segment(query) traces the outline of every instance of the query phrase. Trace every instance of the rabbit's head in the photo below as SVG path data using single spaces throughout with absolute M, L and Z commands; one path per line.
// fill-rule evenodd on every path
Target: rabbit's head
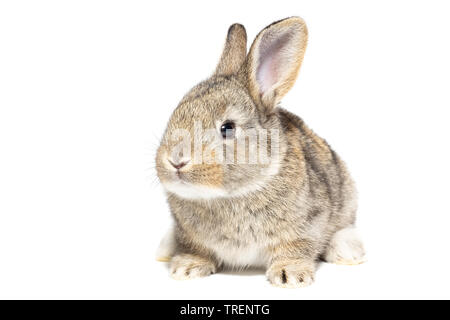
M 170 120 L 157 153 L 156 162 L 158 177 L 167 191 L 183 198 L 206 199 L 221 197 L 235 197 L 262 188 L 268 180 L 277 175 L 286 146 L 285 135 L 276 110 L 277 105 L 281 99 L 293 85 L 302 61 L 307 41 L 307 30 L 303 19 L 293 17 L 276 22 L 263 29 L 256 37 L 247 56 L 246 32 L 242 25 L 234 24 L 229 29 L 224 49 L 216 70 L 210 78 L 197 85 L 187 93 L 173 113 Z

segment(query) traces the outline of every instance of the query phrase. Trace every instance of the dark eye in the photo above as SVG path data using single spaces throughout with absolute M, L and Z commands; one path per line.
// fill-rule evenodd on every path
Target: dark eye
M 235 134 L 235 123 L 231 121 L 227 121 L 223 123 L 221 127 L 221 134 L 223 138 L 233 138 Z

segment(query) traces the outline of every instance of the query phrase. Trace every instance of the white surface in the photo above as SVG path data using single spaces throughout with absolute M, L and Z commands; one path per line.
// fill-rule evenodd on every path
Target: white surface
M 450 54 L 448 4 L 443 1 L 307 1 L 233 1 L 221 2 L 77 1 L 2 1 L 0 9 L 0 298 L 224 298 L 306 299 L 315 298 L 449 298 L 450 239 L 449 166 Z M 213 71 L 219 57 L 228 26 L 234 22 L 244 23 L 251 41 L 259 30 L 271 22 L 292 15 L 301 15 L 308 23 L 310 40 L 297 84 L 283 101 L 283 106 L 303 117 L 310 127 L 327 140 L 349 165 L 360 191 L 359 229 L 367 247 L 369 261 L 365 265 L 350 267 L 322 264 L 313 287 L 294 290 L 272 288 L 261 274 L 241 275 L 221 274 L 189 282 L 179 282 L 169 279 L 165 265 L 154 261 L 155 251 L 169 224 L 169 212 L 161 189 L 155 179 L 153 156 L 168 118 L 185 92 Z

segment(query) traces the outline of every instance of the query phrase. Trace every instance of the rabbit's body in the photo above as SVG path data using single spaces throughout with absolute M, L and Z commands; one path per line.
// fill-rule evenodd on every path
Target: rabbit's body
M 166 254 L 172 256 L 171 273 L 173 277 L 183 279 L 212 274 L 220 267 L 243 268 L 251 266 L 267 268 L 267 275 L 272 284 L 283 286 L 301 286 L 309 284 L 313 279 L 316 261 L 321 258 L 331 262 L 360 263 L 365 255 L 362 246 L 353 229 L 356 215 L 356 191 L 345 165 L 327 143 L 310 130 L 298 116 L 276 106 L 280 98 L 292 85 L 299 67 L 306 43 L 306 28 L 300 18 L 290 18 L 271 25 L 259 34 L 246 58 L 244 28 L 236 24 L 230 28 L 227 43 L 215 75 L 192 89 L 184 98 L 172 116 L 157 156 L 158 175 L 167 192 L 169 205 L 175 221 L 174 235 L 169 236 L 170 249 Z M 232 120 L 234 140 L 222 132 L 223 140 L 219 140 L 220 150 L 229 150 L 242 133 L 236 129 L 278 132 L 266 147 L 258 139 L 258 150 L 274 145 L 276 136 L 278 148 L 271 150 L 274 156 L 269 163 L 195 163 L 189 155 L 179 156 L 167 135 L 182 127 L 189 132 L 199 132 L 194 121 L 200 120 L 203 127 L 222 128 Z M 249 149 L 245 159 L 249 159 L 256 149 Z M 274 64 L 273 59 L 280 59 L 280 65 Z M 297 50 L 286 50 L 290 45 Z M 190 139 L 185 145 L 193 143 Z
M 317 257 L 325 251 L 331 237 L 336 231 L 352 224 L 355 219 L 356 206 L 355 191 L 351 180 L 344 165 L 327 143 L 316 135 L 296 116 L 282 109 L 278 109 L 278 117 L 287 139 L 287 149 L 280 165 L 278 174 L 259 190 L 237 196 L 208 200 L 187 200 L 172 194 L 169 198 L 169 204 L 177 222 L 177 233 L 179 240 L 188 247 L 193 246 L 203 248 L 205 254 L 215 257 L 221 263 L 237 268 L 249 266 L 266 266 L 270 261 L 270 250 L 281 243 L 302 241 L 313 256 Z M 196 212 L 187 216 L 186 212 Z

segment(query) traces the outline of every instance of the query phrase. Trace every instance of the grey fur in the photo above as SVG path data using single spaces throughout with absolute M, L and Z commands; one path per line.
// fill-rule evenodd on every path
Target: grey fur
M 307 32 L 303 20 L 294 17 L 277 22 L 264 29 L 256 39 L 246 59 L 242 59 L 242 48 L 246 41 L 245 29 L 239 25 L 229 30 L 239 30 L 228 41 L 217 71 L 211 78 L 194 87 L 183 99 L 171 117 L 156 160 L 158 174 L 163 186 L 177 179 L 173 170 L 168 167 L 165 159 L 171 147 L 168 137 L 177 127 L 192 130 L 194 120 L 200 119 L 205 127 L 213 127 L 217 121 L 223 121 L 230 112 L 238 116 L 237 122 L 240 126 L 271 130 L 276 129 L 280 132 L 279 168 L 273 176 L 267 177 L 267 165 L 255 164 L 195 165 L 179 173 L 186 182 L 229 191 L 231 196 L 220 196 L 209 199 L 198 198 L 188 199 L 170 190 L 167 191 L 168 202 L 175 221 L 175 245 L 170 273 L 177 278 L 188 278 L 207 275 L 221 267 L 242 268 L 253 266 L 265 267 L 270 283 L 284 287 L 298 287 L 310 284 L 313 280 L 317 260 L 322 257 L 334 263 L 345 255 L 339 252 L 347 240 L 345 231 L 334 243 L 330 254 L 330 243 L 338 231 L 353 228 L 356 215 L 356 193 L 354 184 L 344 163 L 325 141 L 312 132 L 299 117 L 277 106 L 281 97 L 293 84 L 304 53 Z M 261 90 L 253 75 L 257 66 L 257 49 L 259 39 L 267 32 L 275 35 L 285 29 L 302 41 L 288 45 L 296 46 L 301 57 L 292 61 L 292 69 L 280 87 L 265 96 L 254 96 Z M 257 189 L 232 195 L 232 190 L 239 190 L 249 185 L 256 185 Z M 359 250 L 354 260 L 361 260 L 365 251 Z M 352 243 L 357 242 L 357 247 L 362 249 L 362 244 L 352 237 Z M 231 48 L 238 48 L 234 61 Z M 230 60 L 234 68 L 226 68 Z M 247 261 L 245 255 L 256 256 Z M 241 41 L 235 45 L 229 41 Z M 220 74 L 220 70 L 226 70 L 226 74 Z M 236 63 L 242 66 L 236 70 Z

